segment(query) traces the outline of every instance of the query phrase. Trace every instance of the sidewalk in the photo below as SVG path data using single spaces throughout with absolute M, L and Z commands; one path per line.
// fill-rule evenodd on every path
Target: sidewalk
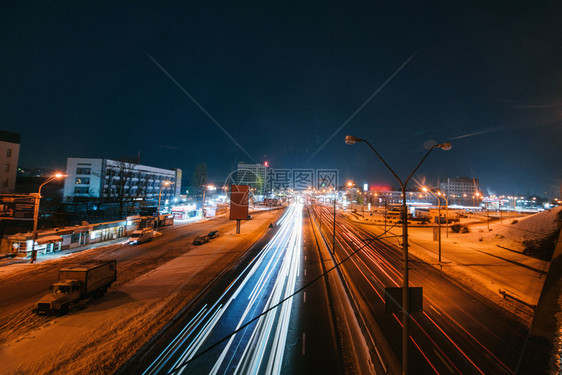
M 442 225 L 441 242 L 442 262 L 438 262 L 439 242 L 433 240 L 433 227 L 409 227 L 409 253 L 448 274 L 468 287 L 506 307 L 502 300 L 507 297 L 510 301 L 507 307 L 512 311 L 514 305 L 520 305 L 520 316 L 529 322 L 533 312 L 532 308 L 537 305 L 549 266 L 548 262 L 524 254 L 514 239 L 507 236 L 514 229 L 505 223 L 491 222 L 488 227 L 488 223 L 474 224 L 470 226 L 470 233 L 449 233 L 448 238 Z M 384 225 L 363 221 L 361 217 L 349 216 L 353 222 L 364 224 L 364 228 L 379 236 L 384 231 Z M 387 234 L 395 236 L 385 241 L 397 246 L 401 245 L 402 226 L 398 224 Z

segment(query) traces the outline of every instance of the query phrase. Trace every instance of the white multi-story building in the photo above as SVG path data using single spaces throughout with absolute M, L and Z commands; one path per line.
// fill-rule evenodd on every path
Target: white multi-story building
M 122 199 L 158 202 L 160 191 L 162 201 L 169 200 L 180 195 L 182 169 L 165 169 L 142 165 L 136 163 L 97 158 L 67 158 L 66 176 L 64 186 L 63 201 L 67 203 L 81 201 L 98 198 L 101 202 L 110 202 Z
M 14 193 L 15 187 L 16 177 L 18 162 L 20 143 L 20 134 L 6 131 L 0 130 L 0 193 L 6 194 L 7 193 Z

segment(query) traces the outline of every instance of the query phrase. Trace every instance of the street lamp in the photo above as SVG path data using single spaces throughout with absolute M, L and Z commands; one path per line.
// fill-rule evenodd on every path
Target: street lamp
M 40 202 L 41 196 L 41 191 L 42 187 L 55 179 L 67 176 L 60 173 L 55 173 L 57 174 L 51 176 L 43 183 L 39 186 L 38 193 L 35 194 L 34 217 L 33 231 L 32 236 L 32 250 L 30 263 L 34 263 L 37 258 L 37 252 L 35 249 L 35 244 L 37 237 L 37 229 L 39 209 Z
M 402 225 L 403 247 L 403 274 L 402 297 L 402 317 L 403 335 L 402 340 L 403 374 L 408 374 L 408 356 L 409 322 L 409 294 L 408 271 L 408 248 L 407 221 L 406 188 L 409 181 L 416 171 L 435 148 L 440 148 L 446 151 L 452 148 L 451 143 L 444 143 L 433 145 L 410 174 L 404 182 L 398 176 L 368 141 L 354 136 L 347 135 L 345 138 L 345 143 L 351 145 L 362 142 L 366 143 L 398 181 L 400 184 L 402 192 Z
M 431 190 L 424 186 L 422 189 L 424 192 L 428 192 L 430 193 L 437 199 L 438 203 L 438 260 L 441 264 L 442 245 L 441 247 L 441 211 L 440 213 L 441 208 L 440 201 L 440 197 L 434 194 Z M 446 220 L 448 221 L 448 217 Z
M 206 193 L 207 189 L 212 191 L 216 190 L 216 187 L 213 185 L 206 185 L 208 186 L 204 186 L 203 192 L 202 203 L 202 214 L 204 210 L 205 201 L 206 197 Z M 203 215 L 204 217 L 204 214 Z
M 161 193 L 163 188 L 171 185 L 171 182 L 169 181 L 164 181 L 161 186 L 159 190 L 159 195 L 157 213 L 156 226 L 156 230 L 158 229 L 159 225 L 160 210 L 161 198 Z
M 442 194 L 439 190 L 437 194 L 441 197 L 442 196 L 446 203 L 446 238 L 448 238 L 449 230 L 449 223 L 448 208 L 449 204 L 448 203 L 448 199 L 446 195 L 447 194 Z

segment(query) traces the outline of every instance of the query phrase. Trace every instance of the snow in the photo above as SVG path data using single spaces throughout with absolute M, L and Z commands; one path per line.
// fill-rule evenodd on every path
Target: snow
M 0 372 L 4 374 L 37 374 L 58 373 L 73 374 L 96 373 L 110 373 L 123 363 L 164 326 L 172 316 L 209 285 L 227 267 L 236 261 L 253 242 L 266 230 L 269 223 L 276 220 L 281 211 L 272 211 L 254 215 L 254 220 L 242 222 L 241 235 L 235 235 L 234 222 L 226 224 L 219 237 L 202 246 L 191 246 L 177 256 L 154 269 L 147 268 L 146 264 L 139 262 L 137 270 L 118 270 L 118 280 L 107 295 L 74 308 L 70 314 L 62 317 L 39 317 L 30 312 L 33 302 L 28 301 L 23 307 L 18 303 L 0 313 L 2 318 L 0 338 Z M 93 249 L 74 255 L 81 260 L 99 258 L 101 253 L 116 255 L 131 249 L 118 244 L 106 247 Z M 0 278 L 19 276 L 28 264 L 14 264 L 6 267 Z M 62 262 L 65 258 L 58 258 L 31 266 L 38 273 Z M 201 231 L 216 227 L 211 219 L 208 226 L 201 226 Z M 42 290 L 47 291 L 48 283 Z

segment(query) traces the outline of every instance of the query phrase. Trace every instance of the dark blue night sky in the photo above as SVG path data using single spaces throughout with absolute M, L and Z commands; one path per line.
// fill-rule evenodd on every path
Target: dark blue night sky
M 562 7 L 560 2 L 502 2 L 461 5 L 456 2 L 425 3 L 415 2 L 239 2 L 111 2 L 87 4 L 83 2 L 16 1 L 3 4 L 0 10 L 0 108 L 2 129 L 21 133 L 20 166 L 63 167 L 67 157 L 98 157 L 117 158 L 141 155 L 141 163 L 167 168 L 180 167 L 189 178 L 197 162 L 207 162 L 210 179 L 221 181 L 239 161 L 251 161 L 148 57 L 152 56 L 258 162 L 268 161 L 272 167 L 338 167 L 343 177 L 373 184 L 394 184 L 393 178 L 365 145 L 347 146 L 343 140 L 347 133 L 369 140 L 401 175 L 407 175 L 423 155 L 426 140 L 450 141 L 454 148 L 450 152 L 435 151 L 416 175 L 433 183 L 439 178 L 466 176 L 478 178 L 485 193 L 557 193 L 562 176 L 562 32 Z M 413 59 L 309 162 L 311 155 L 347 119 L 415 52 Z

